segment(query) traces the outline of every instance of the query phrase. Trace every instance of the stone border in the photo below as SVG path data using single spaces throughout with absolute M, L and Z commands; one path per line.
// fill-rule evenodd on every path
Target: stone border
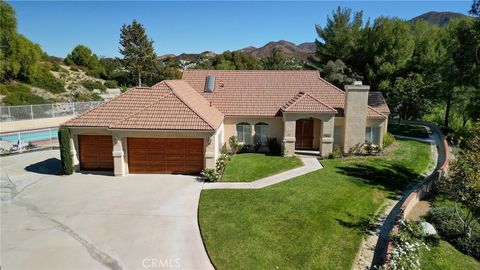
M 437 134 L 441 140 L 443 144 L 437 144 L 438 152 L 439 153 L 437 163 L 436 169 L 411 191 L 405 195 L 402 201 L 397 214 L 395 217 L 394 225 L 389 232 L 389 235 L 386 252 L 383 257 L 383 265 L 387 264 L 391 261 L 394 248 L 393 240 L 391 236 L 392 233 L 396 233 L 400 230 L 399 225 L 399 221 L 404 220 L 414 206 L 423 198 L 430 193 L 432 187 L 436 180 L 437 180 L 448 172 L 448 169 L 450 156 L 448 143 L 444 135 L 438 127 L 438 126 L 432 123 L 412 121 L 406 121 L 405 123 L 417 124 L 429 127 L 435 130 L 434 134 Z

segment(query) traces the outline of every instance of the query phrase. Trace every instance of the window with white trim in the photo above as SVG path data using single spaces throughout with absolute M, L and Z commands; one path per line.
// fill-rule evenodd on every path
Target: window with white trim
M 249 123 L 243 122 L 236 125 L 237 135 L 238 141 L 241 143 L 247 144 L 250 143 L 251 133 L 251 126 Z
M 269 127 L 267 123 L 262 122 L 255 124 L 255 144 L 261 143 L 260 144 L 262 145 L 266 145 L 268 136 L 268 129 Z

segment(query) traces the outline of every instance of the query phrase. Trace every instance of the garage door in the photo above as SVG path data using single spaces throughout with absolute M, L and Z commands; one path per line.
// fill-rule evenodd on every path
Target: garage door
M 189 174 L 194 173 L 198 173 L 203 169 L 204 157 L 204 148 L 203 139 L 198 138 L 129 138 L 127 139 L 128 150 L 129 171 L 132 173 L 184 173 Z
M 79 135 L 78 139 L 80 154 L 80 168 L 83 170 L 113 170 L 114 165 L 112 153 L 113 149 L 113 144 L 111 136 L 88 135 Z

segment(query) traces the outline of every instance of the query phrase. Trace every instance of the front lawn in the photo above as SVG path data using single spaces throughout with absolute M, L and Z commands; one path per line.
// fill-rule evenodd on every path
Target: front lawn
M 411 137 L 424 138 L 429 138 L 429 134 L 425 128 L 421 126 L 409 125 L 388 124 L 388 132 L 393 133 L 391 134 L 398 135 Z
M 295 168 L 303 166 L 302 161 L 296 157 L 292 157 L 270 156 L 265 154 L 253 153 L 245 153 L 243 154 L 239 154 L 232 156 L 231 161 L 227 164 L 223 178 L 223 181 L 228 182 L 247 182 L 260 179 L 272 175 Z
M 206 190 L 202 191 L 199 209 L 199 219 L 202 235 L 209 255 L 216 269 L 350 269 L 360 245 L 363 236 L 370 224 L 370 220 L 389 196 L 397 193 L 426 169 L 429 164 L 430 145 L 414 141 L 398 140 L 387 151 L 386 156 L 353 158 L 322 161 L 323 169 L 260 190 Z
M 430 251 L 426 250 L 422 250 L 420 254 L 420 262 L 423 270 L 438 270 L 436 269 L 451 270 L 461 269 L 463 270 L 476 269 L 480 269 L 480 263 L 472 257 L 464 254 L 456 249 L 452 245 L 445 241 L 441 240 L 438 246 L 429 246 Z

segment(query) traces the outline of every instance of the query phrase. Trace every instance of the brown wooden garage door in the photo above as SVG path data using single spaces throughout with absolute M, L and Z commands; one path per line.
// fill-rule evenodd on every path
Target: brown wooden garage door
M 83 170 L 113 170 L 114 166 L 112 153 L 113 149 L 113 144 L 111 136 L 96 135 L 79 135 L 78 139 L 80 154 L 80 168 Z
M 203 139 L 195 138 L 128 138 L 127 142 L 128 148 L 128 153 L 129 171 L 132 173 L 185 173 L 187 174 L 198 173 L 203 169 L 204 157 L 204 148 Z

